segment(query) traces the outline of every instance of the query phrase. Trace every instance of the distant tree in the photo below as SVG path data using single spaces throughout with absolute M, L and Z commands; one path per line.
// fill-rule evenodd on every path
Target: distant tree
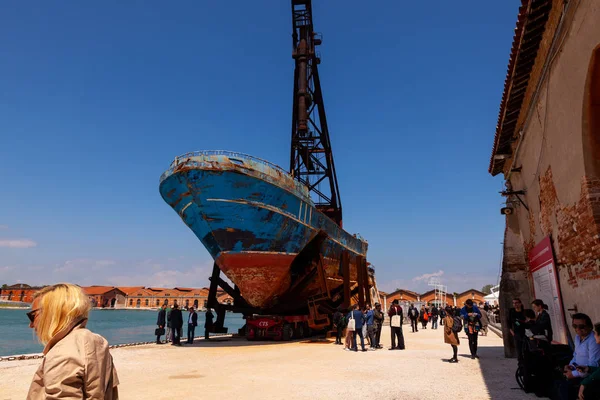
M 491 289 L 496 285 L 488 284 L 483 287 L 481 291 L 485 294 L 487 295 L 492 293 L 492 291 Z
M 1 289 L 5 289 L 9 287 L 8 286 L 7 284 L 2 284 Z
M 454 297 L 458 297 L 459 295 L 459 293 L 458 292 L 454 292 L 453 295 Z

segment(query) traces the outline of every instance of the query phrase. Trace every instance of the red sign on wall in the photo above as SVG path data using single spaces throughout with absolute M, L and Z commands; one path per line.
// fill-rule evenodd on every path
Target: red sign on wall
M 556 268 L 554 261 L 554 255 L 551 241 L 548 235 L 529 252 L 529 267 L 533 282 L 534 292 L 534 296 L 538 299 L 542 300 L 548 307 L 548 312 L 551 319 L 553 331 L 553 341 L 565 344 L 568 344 L 567 332 Z

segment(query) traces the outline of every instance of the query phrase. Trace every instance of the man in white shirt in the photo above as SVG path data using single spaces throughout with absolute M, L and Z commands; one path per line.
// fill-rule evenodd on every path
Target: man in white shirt
M 193 307 L 189 307 L 188 324 L 188 329 L 187 334 L 188 338 L 186 343 L 189 344 L 193 344 L 193 340 L 195 335 L 195 327 L 198 325 L 197 322 L 198 317 L 196 312 Z

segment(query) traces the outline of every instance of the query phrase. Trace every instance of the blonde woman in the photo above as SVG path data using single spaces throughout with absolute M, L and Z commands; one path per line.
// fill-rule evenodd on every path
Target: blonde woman
M 97 399 L 114 400 L 118 399 L 117 386 L 119 382 L 107 342 L 104 338 L 85 329 L 91 302 L 79 287 L 71 284 L 58 284 L 46 287 L 35 294 L 31 311 L 27 313 L 30 320 L 30 327 L 34 329 L 38 338 L 45 346 L 43 353 L 45 357 L 35 374 L 28 393 L 27 400 L 46 399 Z

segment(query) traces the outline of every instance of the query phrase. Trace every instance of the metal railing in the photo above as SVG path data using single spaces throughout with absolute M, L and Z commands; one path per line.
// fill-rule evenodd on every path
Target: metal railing
M 266 160 L 243 153 L 223 150 L 207 150 L 205 151 L 199 151 L 189 152 L 176 157 L 167 171 L 161 175 L 160 181 L 164 180 L 164 177 L 172 172 L 173 168 L 193 157 L 212 156 L 225 156 L 231 159 L 239 158 L 243 160 L 247 160 L 251 162 L 260 163 L 264 164 L 281 173 L 289 176 L 289 173 L 279 166 Z

